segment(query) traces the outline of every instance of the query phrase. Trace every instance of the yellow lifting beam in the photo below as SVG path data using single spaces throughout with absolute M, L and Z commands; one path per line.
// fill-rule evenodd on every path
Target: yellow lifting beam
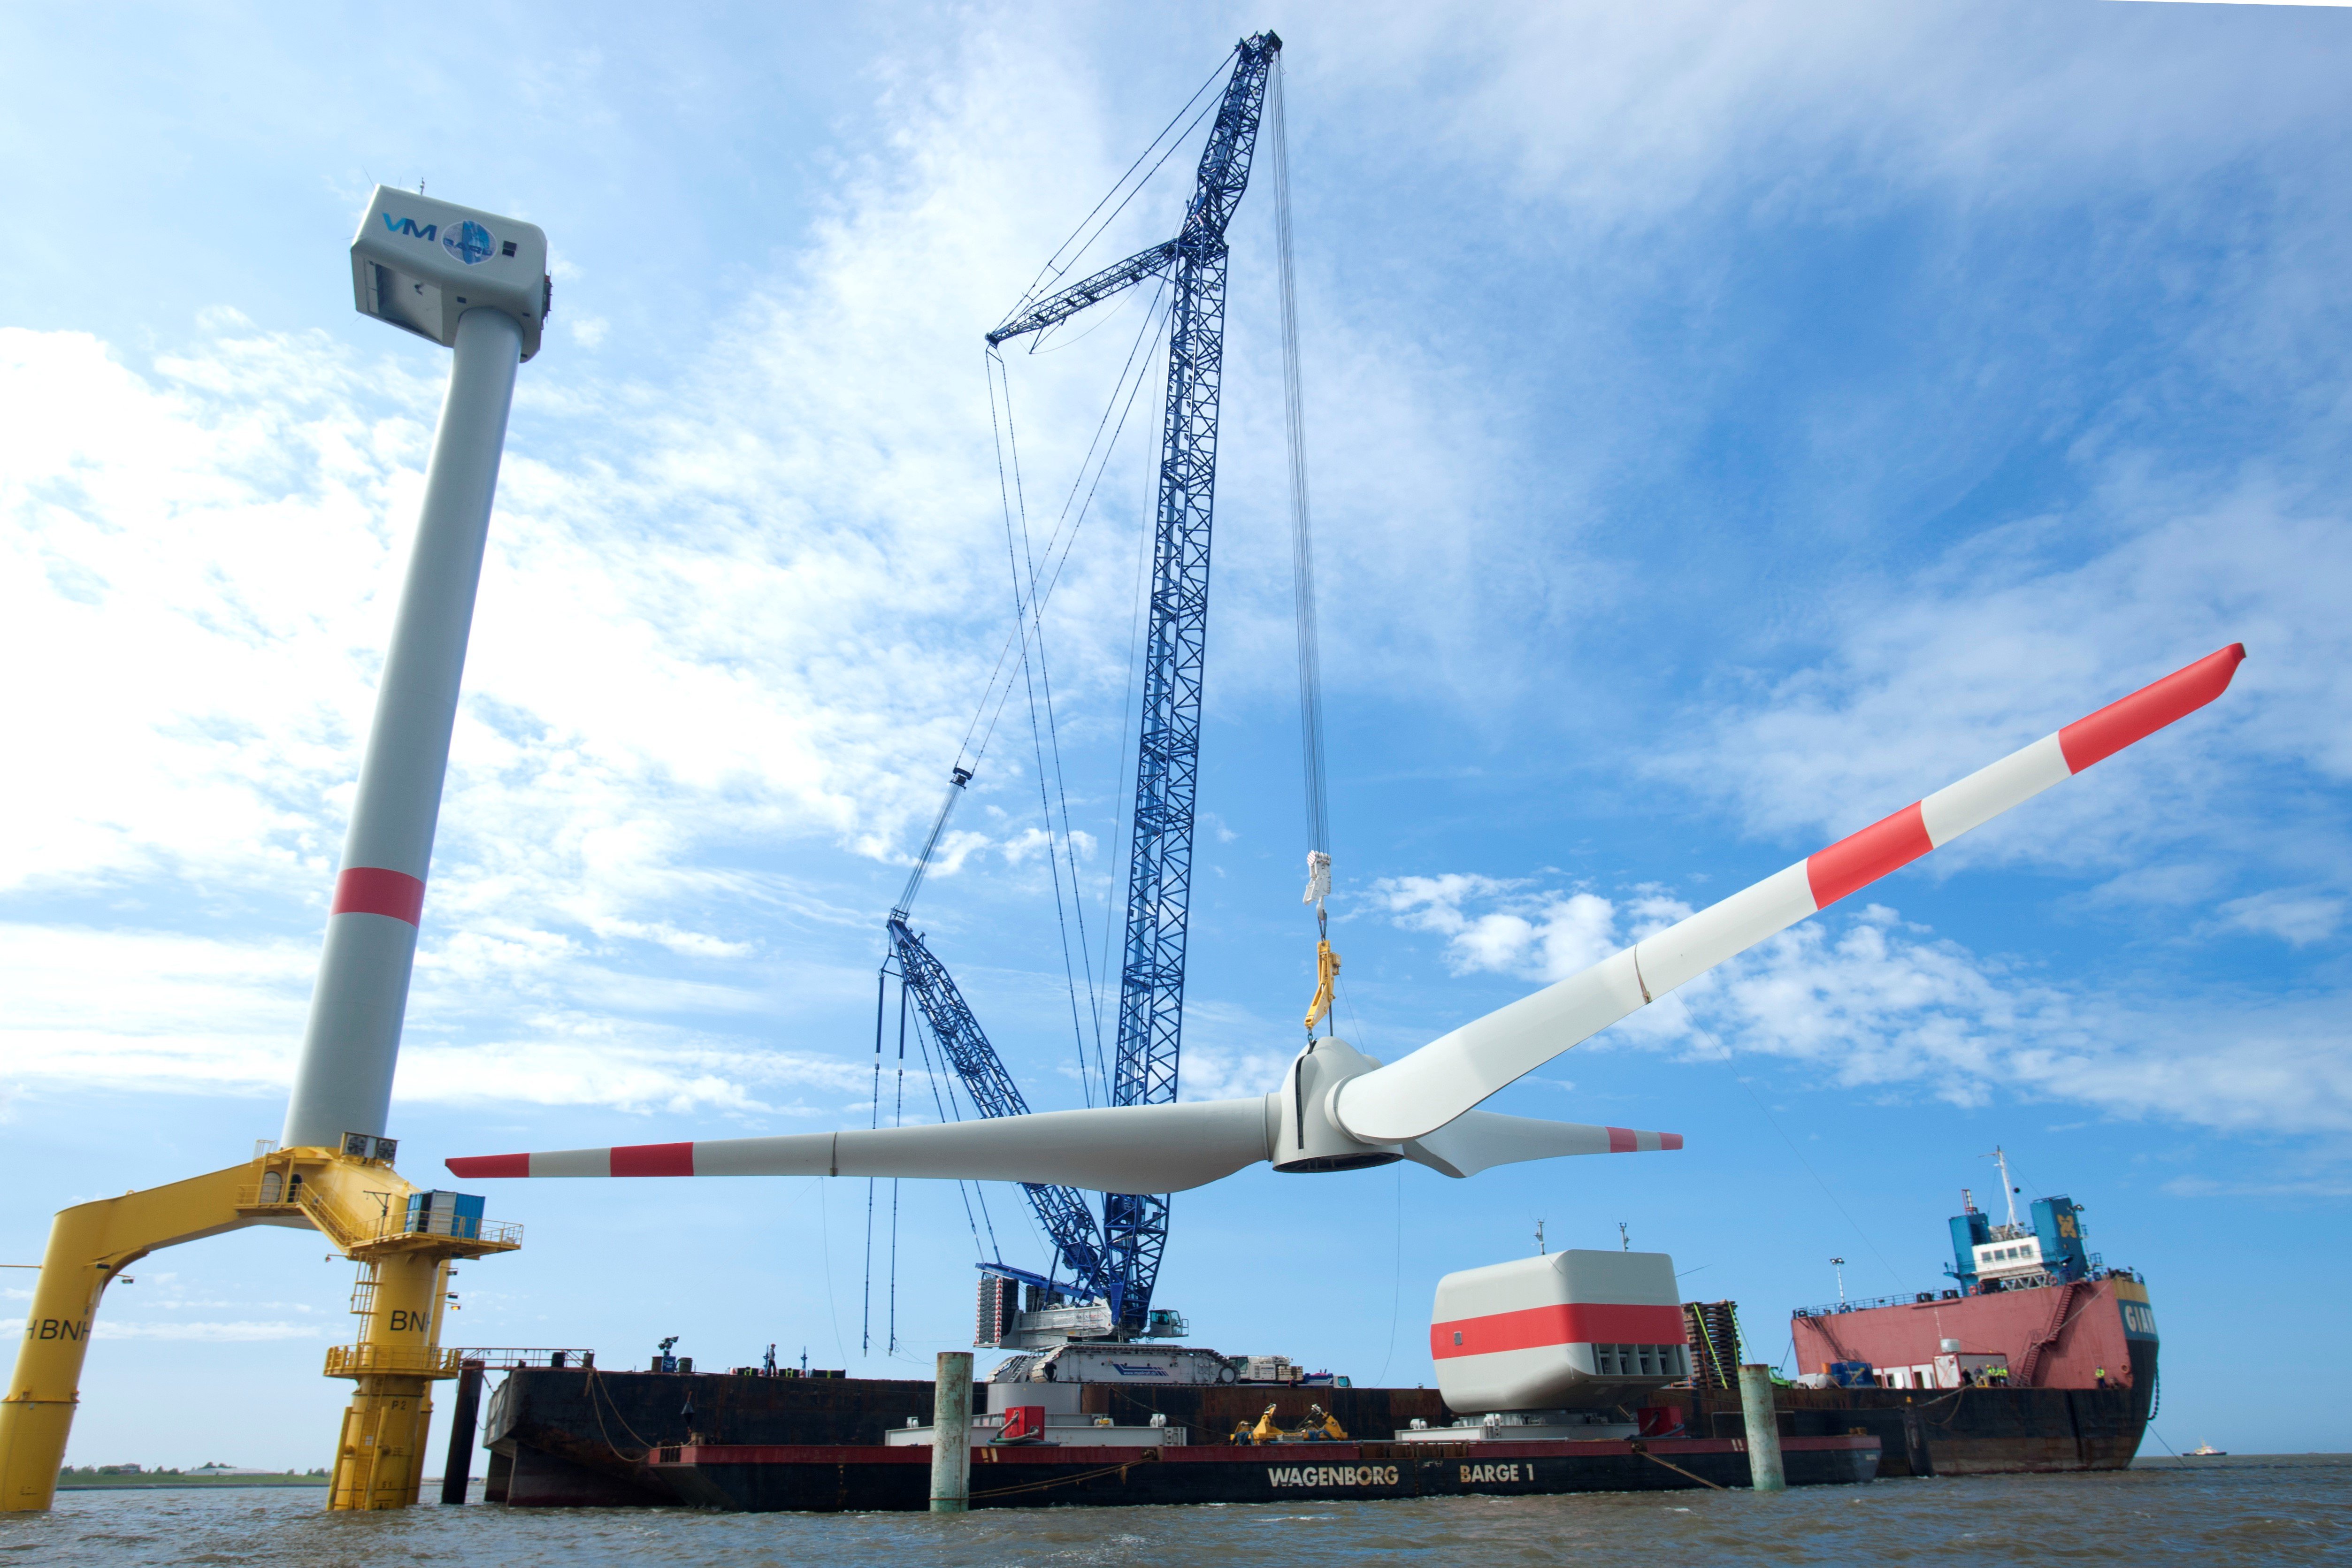
M 1316 1027 L 1329 1012 L 1333 1005 L 1337 982 L 1341 967 L 1341 959 L 1326 938 L 1318 940 L 1317 955 L 1318 988 L 1305 1018 L 1305 1028 L 1311 1040 Z
M 418 1500 L 433 1380 L 459 1375 L 456 1354 L 439 1348 L 447 1270 L 452 1260 L 514 1250 L 520 1243 L 520 1227 L 436 1222 L 442 1230 L 409 1230 L 410 1185 L 386 1163 L 321 1146 L 268 1152 L 247 1163 L 165 1186 L 75 1206 L 58 1213 L 36 1284 L 14 1372 L 0 1400 L 0 1511 L 47 1511 L 52 1504 L 68 1440 L 92 1323 L 105 1289 L 125 1268 L 153 1250 L 258 1224 L 316 1229 L 362 1267 L 352 1309 L 362 1320 L 358 1342 L 328 1350 L 324 1375 L 355 1380 L 333 1462 L 328 1508 L 366 1510 L 406 1507 Z

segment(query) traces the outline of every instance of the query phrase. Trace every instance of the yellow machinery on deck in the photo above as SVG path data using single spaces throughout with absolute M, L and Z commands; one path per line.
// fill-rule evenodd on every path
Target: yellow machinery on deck
M 1269 1404 L 1254 1427 L 1245 1420 L 1238 1424 L 1229 1441 L 1237 1446 L 1264 1446 L 1303 1442 L 1348 1441 L 1348 1434 L 1339 1423 L 1318 1405 L 1310 1405 L 1307 1417 L 1297 1430 L 1283 1429 L 1276 1420 L 1277 1406 Z
M 129 1265 L 160 1249 L 257 1224 L 314 1228 L 361 1266 L 352 1310 L 362 1321 L 357 1342 L 328 1350 L 324 1375 L 355 1381 L 335 1452 L 328 1506 L 341 1511 L 409 1507 L 420 1496 L 433 1380 L 460 1375 L 455 1354 L 439 1346 L 449 1266 L 457 1260 L 510 1251 L 520 1246 L 520 1227 L 411 1218 L 412 1186 L 385 1160 L 320 1146 L 265 1152 L 250 1162 L 154 1188 L 74 1206 L 57 1214 L 36 1287 L 15 1369 L 0 1404 L 0 1512 L 50 1508 L 62 1465 L 93 1321 L 106 1287 Z

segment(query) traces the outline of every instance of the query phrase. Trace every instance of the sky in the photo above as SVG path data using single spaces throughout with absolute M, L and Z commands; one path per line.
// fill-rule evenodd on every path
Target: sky
M 36 1262 L 56 1207 L 236 1163 L 278 1130 L 447 355 L 353 312 L 344 249 L 377 182 L 541 224 L 555 257 L 546 348 L 519 375 L 390 1128 L 420 1186 L 447 1155 L 825 1129 L 933 1113 L 932 1083 L 875 1030 L 881 930 L 1015 622 L 999 453 L 1013 436 L 1028 521 L 1055 528 L 1149 310 L 1139 293 L 1007 365 L 992 406 L 981 340 L 1244 32 L 1282 33 L 1345 1038 L 1390 1060 L 2231 641 L 2250 658 L 2221 701 L 1551 1062 L 1492 1108 L 1685 1133 L 1682 1153 L 1514 1166 L 1454 1182 L 1415 1166 L 1305 1178 L 1257 1169 L 1178 1198 L 1159 1300 L 1227 1354 L 1279 1354 L 1371 1384 L 1431 1382 L 1425 1317 L 1438 1276 L 1551 1246 L 1668 1250 L 1691 1298 L 1738 1300 L 1752 1354 L 1780 1355 L 1791 1307 L 1938 1286 L 1960 1187 L 1996 1206 L 1998 1144 L 2025 1192 L 2074 1197 L 2105 1261 L 2145 1270 L 2164 1336 L 2162 1403 L 2147 1448 L 2345 1449 L 2352 1372 L 2293 1352 L 2349 1289 L 2352 804 L 2351 210 L 2352 14 L 2316 6 L 2052 4 L 1182 7 L 488 7 L 391 39 L 365 9 L 16 5 L 0 13 L 0 166 L 24 224 L 0 262 L 0 713 L 15 739 L 0 793 L 0 1263 Z M 628 1365 L 668 1333 L 704 1367 L 783 1359 L 908 1377 L 970 1340 L 976 1257 L 1045 1263 L 1014 1188 L 769 1180 L 481 1186 L 525 1249 L 460 1270 L 455 1343 L 583 1346 Z M 1076 529 L 1044 626 L 1052 731 L 1013 693 L 914 912 L 1035 1108 L 1082 1105 L 1119 879 L 1138 577 L 1157 425 L 1155 369 Z M 1271 183 L 1265 152 L 1234 222 L 1184 1051 L 1185 1097 L 1260 1093 L 1280 1082 L 1313 982 Z M 152 1255 L 102 1308 L 70 1461 L 328 1463 L 352 1270 L 314 1239 L 265 1229 Z M 1197 133 L 1108 225 L 1090 265 L 1166 238 L 1180 216 Z

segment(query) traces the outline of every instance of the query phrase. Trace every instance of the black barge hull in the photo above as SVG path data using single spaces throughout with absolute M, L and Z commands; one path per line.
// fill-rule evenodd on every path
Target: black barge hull
M 1643 1442 L 1316 1443 L 1253 1448 L 1213 1445 L 1156 1448 L 982 1448 L 974 1449 L 969 1499 L 973 1509 L 1307 1501 L 1477 1495 L 1512 1496 L 1745 1487 L 1750 1479 L 1744 1443 L 1737 1440 L 1654 1439 Z M 677 1503 L 735 1511 L 919 1511 L 929 1507 L 931 1450 L 928 1447 L 683 1446 L 656 1449 L 647 1472 Z M 1879 1443 L 1874 1437 L 1846 1436 L 1788 1440 L 1782 1448 L 1786 1479 L 1791 1486 L 1866 1483 L 1878 1472 Z
M 490 1451 L 487 1500 L 521 1507 L 665 1506 L 677 1500 L 651 1460 L 666 1447 L 879 1447 L 887 1431 L 931 1420 L 931 1386 L 929 1381 L 773 1378 L 529 1367 L 510 1374 L 487 1403 L 484 1439 Z M 1862 1434 L 1876 1439 L 1880 1478 L 2118 1469 L 2129 1464 L 2144 1428 L 2154 1379 L 2152 1360 L 2126 1389 L 1991 1388 L 1942 1391 L 1776 1389 L 1783 1443 Z M 1442 1427 L 1455 1420 L 1434 1389 L 1086 1385 L 1080 1409 L 1133 1427 L 1158 1414 L 1213 1442 L 1276 1405 L 1277 1425 L 1295 1428 L 1307 1422 L 1309 1404 L 1322 1404 L 1348 1432 L 1376 1437 L 1408 1427 L 1416 1417 Z M 1666 1389 L 1652 1395 L 1652 1403 L 1677 1409 L 1691 1438 L 1736 1442 L 1746 1429 L 1737 1391 Z

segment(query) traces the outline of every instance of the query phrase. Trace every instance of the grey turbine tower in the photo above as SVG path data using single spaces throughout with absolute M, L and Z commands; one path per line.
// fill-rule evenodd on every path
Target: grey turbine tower
M 79 1378 L 100 1299 L 126 1267 L 158 1249 L 248 1227 L 286 1227 L 320 1232 L 361 1268 L 352 1308 L 361 1323 L 356 1343 L 328 1348 L 325 1375 L 353 1381 L 325 1494 L 330 1510 L 401 1509 L 419 1500 L 433 1381 L 479 1376 L 478 1366 L 439 1346 L 450 1262 L 515 1250 L 516 1228 L 484 1223 L 478 1197 L 415 1189 L 394 1170 L 385 1125 L 440 798 L 517 366 L 538 351 L 549 298 L 545 235 L 531 225 L 378 187 L 352 247 L 355 304 L 364 313 L 454 350 L 454 361 L 359 782 L 281 1148 L 260 1145 L 247 1163 L 72 1206 L 57 1214 L 28 1305 L 14 1371 L 0 1390 L 0 1513 L 46 1511 L 52 1503 L 79 1394 Z M 474 1428 L 465 1422 L 448 1469 L 462 1501 Z
M 280 1141 L 287 1146 L 338 1145 L 347 1134 L 380 1137 L 384 1132 L 445 773 L 517 368 L 538 351 L 548 298 L 545 235 L 535 226 L 379 186 L 352 249 L 355 293 L 361 310 L 454 349 L 451 377 L 426 476 L 423 507 L 385 663 L 330 915 L 299 1066 Z

